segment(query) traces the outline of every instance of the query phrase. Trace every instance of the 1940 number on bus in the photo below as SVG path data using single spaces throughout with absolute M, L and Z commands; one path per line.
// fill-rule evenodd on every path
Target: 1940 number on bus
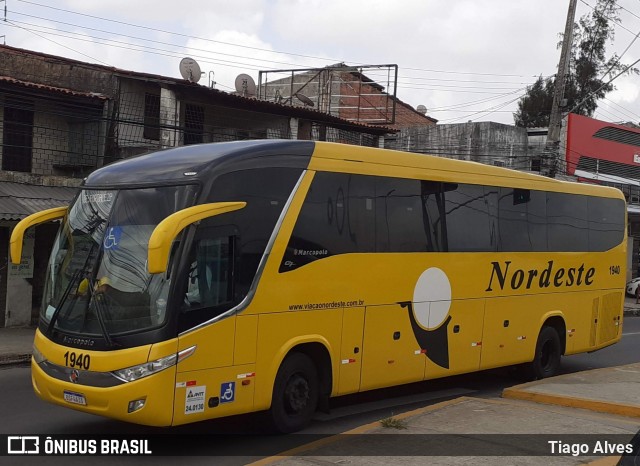
M 610 275 L 619 275 L 620 273 L 620 266 L 618 265 L 614 265 L 616 266 L 611 266 L 609 267 L 610 271 Z
M 65 361 L 65 365 L 69 367 L 78 368 L 86 370 L 89 370 L 90 364 L 90 355 L 81 353 L 77 354 L 74 352 L 69 352 L 67 351 L 64 355 Z

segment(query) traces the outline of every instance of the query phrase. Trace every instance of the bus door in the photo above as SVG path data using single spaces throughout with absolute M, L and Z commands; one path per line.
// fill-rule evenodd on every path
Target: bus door
M 415 338 L 410 320 L 407 316 L 407 307 L 403 304 L 371 306 L 366 307 L 365 314 L 362 375 L 361 380 L 361 389 L 364 390 L 423 380 L 425 372 L 425 357 Z
M 205 219 L 197 229 L 186 265 L 183 288 L 184 292 L 179 305 L 179 352 L 194 348 L 194 354 L 178 364 L 175 400 L 174 424 L 181 424 L 195 420 L 232 414 L 252 409 L 254 384 L 242 384 L 242 377 L 248 377 L 255 369 L 253 364 L 233 365 L 236 348 L 236 315 L 225 315 L 237 302 L 233 279 L 237 263 L 235 255 L 237 236 L 233 228 L 213 226 Z

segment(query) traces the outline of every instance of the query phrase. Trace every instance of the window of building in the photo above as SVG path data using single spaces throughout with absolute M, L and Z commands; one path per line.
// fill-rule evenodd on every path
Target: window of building
M 205 111 L 203 106 L 191 104 L 185 104 L 185 118 L 184 141 L 184 145 L 199 144 L 204 142 L 204 115 Z
M 158 141 L 160 138 L 160 95 L 156 94 L 146 93 L 145 96 L 144 125 L 144 130 L 143 134 L 144 138 Z
M 26 100 L 6 97 L 4 109 L 3 138 L 2 169 L 10 171 L 31 172 L 32 162 L 33 129 L 34 119 L 34 106 L 33 102 Z

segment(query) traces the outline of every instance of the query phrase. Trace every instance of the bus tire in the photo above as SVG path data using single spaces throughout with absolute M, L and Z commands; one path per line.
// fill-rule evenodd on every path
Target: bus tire
M 274 385 L 271 407 L 269 412 L 272 424 L 275 430 L 282 433 L 288 433 L 300 430 L 308 424 L 316 410 L 318 402 L 318 379 L 316 366 L 308 356 L 302 353 L 294 352 L 285 358 L 277 373 Z
M 533 380 L 537 380 L 553 376 L 558 373 L 560 366 L 562 350 L 559 336 L 555 328 L 548 326 L 544 326 L 541 330 L 537 340 L 534 358 L 529 367 L 529 379 Z

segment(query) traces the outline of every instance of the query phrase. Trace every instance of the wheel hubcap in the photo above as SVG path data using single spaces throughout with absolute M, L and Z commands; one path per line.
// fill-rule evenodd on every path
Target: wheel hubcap
M 305 409 L 309 402 L 309 394 L 310 390 L 308 382 L 304 377 L 296 374 L 291 377 L 284 392 L 285 409 L 290 414 L 298 414 Z

